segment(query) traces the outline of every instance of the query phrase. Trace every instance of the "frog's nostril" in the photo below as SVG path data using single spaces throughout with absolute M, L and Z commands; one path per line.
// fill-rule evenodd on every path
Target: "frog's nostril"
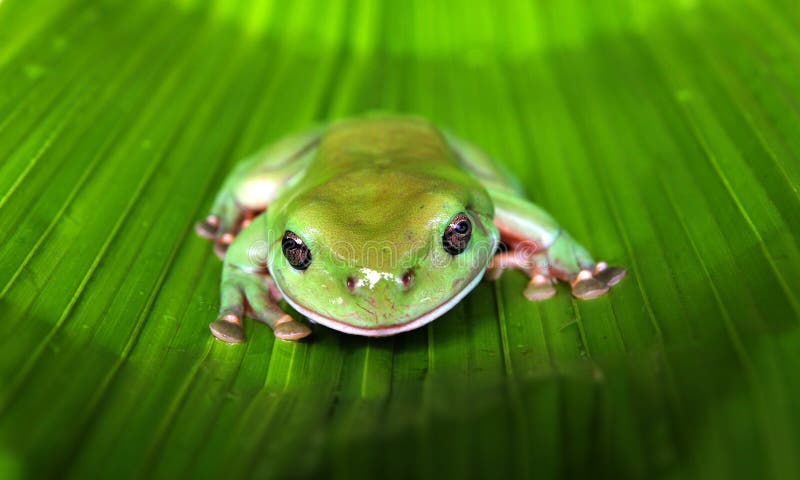
M 354 290 L 355 286 L 355 280 L 352 276 L 348 276 L 346 280 L 346 285 L 348 289 L 352 292 Z
M 408 290 L 411 286 L 413 283 L 414 278 L 414 274 L 412 269 L 407 269 L 401 276 L 401 282 L 403 286 L 404 290 Z

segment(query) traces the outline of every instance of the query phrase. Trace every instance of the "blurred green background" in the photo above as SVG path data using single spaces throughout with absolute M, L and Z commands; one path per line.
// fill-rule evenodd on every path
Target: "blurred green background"
M 795 0 L 443 1 L 113 1 L 1 0 L 0 9 L 0 478 L 426 477 L 800 478 L 800 332 L 800 193 L 800 10 Z M 538 304 L 524 301 L 524 276 L 508 272 L 499 283 L 483 283 L 456 308 L 426 328 L 387 339 L 360 339 L 317 327 L 310 342 L 278 342 L 264 325 L 247 323 L 248 343 L 233 347 L 213 340 L 206 324 L 215 317 L 221 263 L 192 231 L 235 161 L 268 142 L 313 123 L 379 109 L 425 115 L 485 148 L 519 177 L 529 193 L 598 257 L 629 268 L 629 277 L 600 300 L 575 301 L 562 285 L 556 298 Z

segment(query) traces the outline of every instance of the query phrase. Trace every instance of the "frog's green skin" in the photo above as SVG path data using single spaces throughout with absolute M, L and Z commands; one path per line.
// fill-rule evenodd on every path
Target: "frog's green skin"
M 574 296 L 587 299 L 603 294 L 625 274 L 623 269 L 597 262 L 544 211 L 524 198 L 514 181 L 504 174 L 479 148 L 438 130 L 422 118 L 375 116 L 344 121 L 286 138 L 241 163 L 226 181 L 207 219 L 198 224 L 198 232 L 214 240 L 217 253 L 224 257 L 220 315 L 209 327 L 218 338 L 231 342 L 243 341 L 242 317 L 246 314 L 270 325 L 280 339 L 295 340 L 310 334 L 311 330 L 282 311 L 277 302 L 282 298 L 312 321 L 348 333 L 383 337 L 416 328 L 437 318 L 463 298 L 484 275 L 496 279 L 506 267 L 524 270 L 531 279 L 524 295 L 535 301 L 554 295 L 553 279 L 571 282 Z M 471 236 L 463 253 L 449 254 L 443 245 L 444 232 L 458 214 L 465 214 L 471 224 Z M 281 247 L 286 231 L 295 233 L 308 249 L 311 259 L 306 269 L 293 268 Z M 506 250 L 495 255 L 501 240 Z

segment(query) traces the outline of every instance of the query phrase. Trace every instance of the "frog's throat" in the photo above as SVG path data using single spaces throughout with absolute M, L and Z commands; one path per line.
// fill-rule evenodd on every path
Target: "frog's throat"
M 335 330 L 350 334 L 373 337 L 390 336 L 399 333 L 415 329 L 431 322 L 448 311 L 469 293 L 482 279 L 487 267 L 484 267 L 472 281 L 452 297 L 426 313 L 416 318 L 401 324 L 376 327 L 358 327 L 324 316 L 312 311 L 296 302 L 282 291 L 284 299 L 296 310 L 314 322 Z

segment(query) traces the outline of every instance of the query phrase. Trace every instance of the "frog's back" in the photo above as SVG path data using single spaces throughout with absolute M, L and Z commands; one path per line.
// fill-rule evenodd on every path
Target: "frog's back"
M 321 136 L 314 158 L 305 170 L 304 179 L 281 197 L 281 201 L 294 204 L 318 203 L 327 207 L 333 204 L 340 205 L 340 212 L 357 205 L 359 211 L 349 213 L 350 218 L 375 217 L 405 217 L 409 205 L 424 197 L 432 204 L 445 202 L 449 199 L 459 198 L 466 203 L 479 197 L 487 197 L 478 179 L 463 167 L 457 155 L 437 128 L 424 119 L 412 117 L 370 116 L 334 123 Z
M 483 186 L 518 192 L 516 181 L 477 147 L 447 132 L 443 132 L 422 117 L 379 115 L 347 120 L 332 125 L 322 137 L 317 158 L 317 167 L 326 170 L 351 171 L 361 169 L 391 169 L 395 171 L 412 171 L 417 170 L 428 173 L 455 168 L 470 172 Z
M 423 119 L 414 117 L 374 116 L 343 121 L 332 125 L 321 138 L 316 161 L 318 167 L 337 170 L 351 170 L 363 168 L 384 168 L 399 169 L 414 168 L 421 165 L 451 167 L 457 167 L 459 163 L 458 159 L 443 136 L 435 126 Z

